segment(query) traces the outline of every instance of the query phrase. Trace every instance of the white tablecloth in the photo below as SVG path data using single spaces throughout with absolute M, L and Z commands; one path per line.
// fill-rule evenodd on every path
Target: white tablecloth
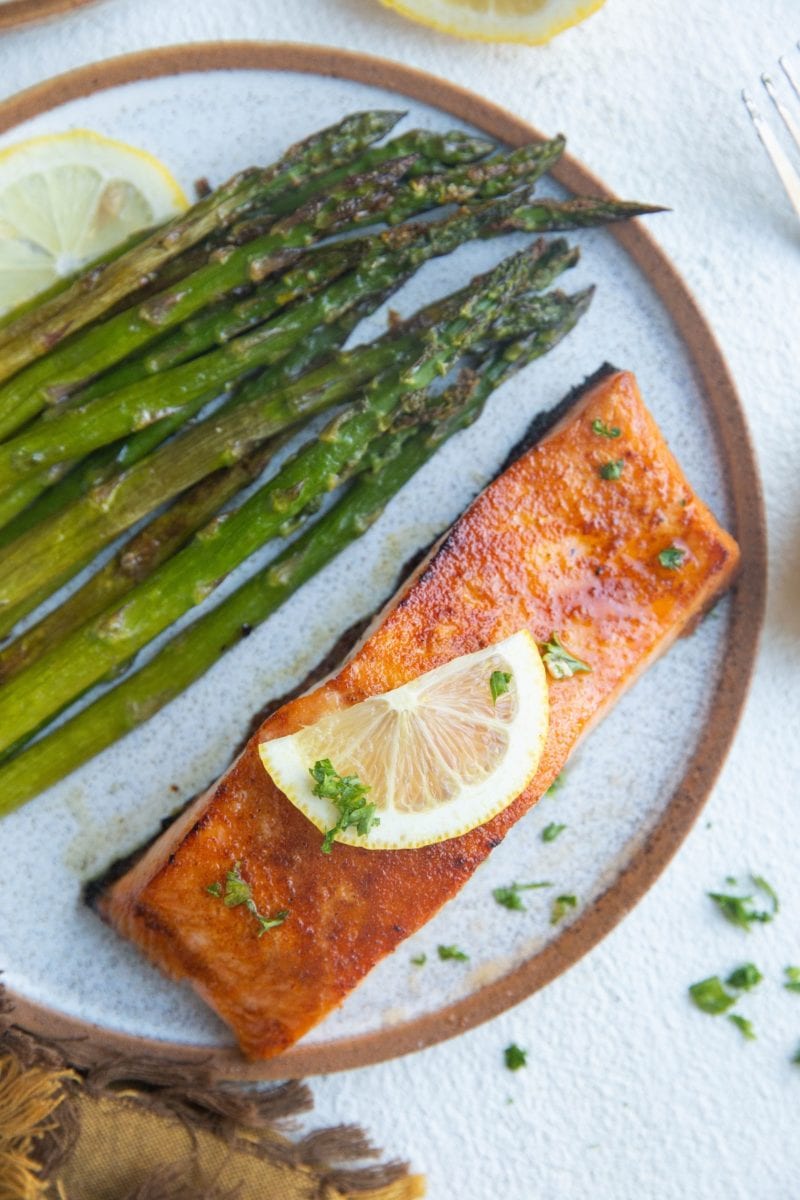
M 433 1200 L 571 1200 L 586 1193 L 604 1200 L 792 1199 L 800 1195 L 800 1067 L 788 1061 L 800 1044 L 800 999 L 778 983 L 786 963 L 800 964 L 800 420 L 799 324 L 800 230 L 748 122 L 738 96 L 800 38 L 798 0 L 696 0 L 691 6 L 666 0 L 612 0 L 591 20 L 542 49 L 464 44 L 414 26 L 367 0 L 102 0 L 80 13 L 0 38 L 0 95 L 6 95 L 71 67 L 146 46 L 204 39 L 254 38 L 311 41 L 377 53 L 417 66 L 477 90 L 548 131 L 566 130 L 571 150 L 620 194 L 665 200 L 675 213 L 658 224 L 656 234 L 694 290 L 728 357 L 750 419 L 767 495 L 771 555 L 769 611 L 757 675 L 737 741 L 705 813 L 671 867 L 630 917 L 588 957 L 542 992 L 493 1022 L 446 1044 L 392 1063 L 315 1081 L 316 1121 L 362 1120 L 381 1145 L 428 1173 Z M 686 984 L 751 957 L 769 977 L 741 1007 L 756 1025 L 758 1041 L 746 1044 L 729 1022 L 700 1015 L 687 1004 Z M 761 872 L 776 885 L 783 905 L 778 920 L 748 936 L 721 921 L 703 894 L 729 873 Z M 529 1050 L 529 1067 L 512 1075 L 502 1065 L 502 1050 L 512 1039 Z

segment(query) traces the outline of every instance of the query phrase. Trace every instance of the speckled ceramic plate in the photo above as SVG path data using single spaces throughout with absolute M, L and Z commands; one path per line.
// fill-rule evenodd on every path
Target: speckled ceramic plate
M 98 1 L 96 0 L 0 0 L 0 33 L 26 25 L 46 20 L 59 15 L 64 15 L 74 10 Z
M 81 1051 L 89 1057 L 110 1048 L 193 1061 L 210 1058 L 225 1075 L 254 1078 L 322 1072 L 373 1062 L 443 1039 L 505 1009 L 548 982 L 598 942 L 643 894 L 674 853 L 703 805 L 735 730 L 747 688 L 763 606 L 765 547 L 759 483 L 740 403 L 712 335 L 681 281 L 641 224 L 579 235 L 584 257 L 569 286 L 598 282 L 598 296 L 583 323 L 556 351 L 498 391 L 479 423 L 445 447 L 367 535 L 157 718 L 1 824 L 2 861 L 25 886 L 0 889 L 0 960 L 24 1025 L 34 1030 L 87 1035 Z M 651 669 L 577 753 L 562 788 L 524 817 L 453 902 L 378 967 L 338 1010 L 289 1053 L 267 1064 L 244 1064 L 225 1029 L 189 990 L 166 980 L 80 903 L 81 883 L 148 838 L 165 815 L 224 769 L 254 710 L 301 679 L 356 616 L 372 611 L 392 587 L 401 564 L 457 516 L 493 472 L 538 408 L 551 405 L 605 360 L 636 371 L 642 392 L 694 486 L 741 542 L 744 568 L 735 589 L 700 627 Z M 273 160 L 284 146 L 353 108 L 407 106 L 409 121 L 443 129 L 456 122 L 516 145 L 539 135 L 522 121 L 449 84 L 382 60 L 308 47 L 230 43 L 159 50 L 87 67 L 37 87 L 0 106 L 0 146 L 34 134 L 83 126 L 141 145 L 165 160 L 188 190 L 200 175 L 219 181 L 247 164 Z M 403 312 L 462 283 L 513 247 L 508 242 L 471 245 L 426 267 L 392 303 Z M 551 928 L 547 892 L 535 892 L 524 913 L 509 912 L 491 901 L 493 886 L 538 877 L 580 897 L 573 920 Z M 560 163 L 551 188 L 602 194 L 603 186 L 573 160 Z M 469 963 L 438 962 L 436 944 L 456 942 L 469 953 Z M 543 845 L 539 832 L 554 819 L 568 827 L 556 842 Z M 422 951 L 429 957 L 424 970 L 410 963 Z M 379 328 L 380 316 L 360 336 Z

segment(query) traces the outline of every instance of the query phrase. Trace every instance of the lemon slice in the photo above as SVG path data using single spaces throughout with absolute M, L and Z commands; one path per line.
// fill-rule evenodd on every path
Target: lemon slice
M 0 152 L 0 312 L 7 310 L 109 251 L 136 231 L 161 222 L 188 205 L 182 188 L 162 163 L 143 150 L 83 129 L 34 138 Z
M 363 834 L 355 824 L 338 831 L 335 840 L 370 849 L 410 849 L 459 836 L 495 817 L 523 791 L 538 766 L 548 727 L 548 691 L 544 667 L 535 642 L 525 630 L 478 652 L 462 656 L 394 690 L 332 713 L 291 735 L 260 744 L 262 763 L 278 787 L 320 830 L 327 831 L 336 825 L 341 813 L 332 800 L 316 795 L 312 768 L 328 760 L 338 776 L 353 776 L 369 790 L 365 798 L 380 822 Z
M 605 0 L 380 0 L 384 5 L 411 19 L 449 34 L 485 41 L 520 42 L 530 44 L 546 43 L 559 33 L 583 20 L 601 7 Z

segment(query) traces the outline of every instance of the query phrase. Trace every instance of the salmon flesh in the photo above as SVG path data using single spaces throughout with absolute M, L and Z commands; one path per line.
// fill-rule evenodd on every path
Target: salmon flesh
M 188 808 L 98 900 L 101 915 L 173 978 L 187 980 L 234 1031 L 243 1052 L 253 1059 L 269 1058 L 287 1049 L 344 1000 L 374 966 L 454 896 L 510 828 L 550 786 L 578 741 L 650 662 L 699 616 L 730 580 L 738 562 L 738 547 L 692 490 L 643 403 L 632 374 L 612 371 L 589 387 L 540 441 L 525 452 L 481 493 L 402 590 L 336 676 L 279 709 L 261 726 L 224 776 Z M 541 643 L 556 632 L 571 653 L 591 665 L 591 672 L 549 682 L 551 714 L 545 750 L 532 783 L 503 813 L 463 836 L 418 849 L 387 851 L 334 845 L 331 855 L 320 854 L 322 835 L 272 783 L 259 760 L 258 743 L 296 731 L 331 711 L 393 689 L 453 659 L 503 639 L 524 627 Z M 228 908 L 206 890 L 237 864 L 260 914 L 289 909 L 289 918 L 263 936 L 245 907 Z M 604 478 L 600 468 L 611 461 L 624 463 L 618 478 Z

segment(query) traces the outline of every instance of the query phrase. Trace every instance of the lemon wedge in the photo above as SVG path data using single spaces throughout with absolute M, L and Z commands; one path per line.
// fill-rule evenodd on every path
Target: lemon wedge
M 529 44 L 544 44 L 564 30 L 582 21 L 600 8 L 605 0 L 380 0 L 384 5 L 413 20 L 452 35 L 486 41 L 519 42 Z
M 4 312 L 109 251 L 138 230 L 157 224 L 187 207 L 187 199 L 179 184 L 161 162 L 143 150 L 86 130 L 35 137 L 0 152 L 0 312 Z
M 495 817 L 525 789 L 539 763 L 548 728 L 548 688 L 541 656 L 530 633 L 522 631 L 501 642 L 453 660 L 392 691 L 333 712 L 293 734 L 260 744 L 262 763 L 280 790 L 323 832 L 339 824 L 341 812 L 333 800 L 319 794 L 320 766 L 347 785 L 350 796 L 364 794 L 361 804 L 375 806 L 368 819 L 337 829 L 335 840 L 370 849 L 401 849 L 419 847 L 459 836 Z

